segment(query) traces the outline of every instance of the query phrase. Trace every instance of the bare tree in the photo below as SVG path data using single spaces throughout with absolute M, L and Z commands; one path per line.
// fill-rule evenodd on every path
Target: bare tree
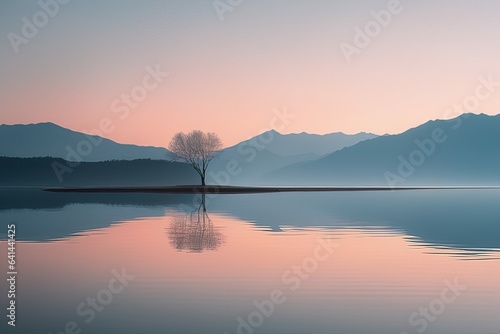
M 195 130 L 187 134 L 180 132 L 174 135 L 169 145 L 169 150 L 181 161 L 191 164 L 200 176 L 201 178 L 202 186 L 205 186 L 205 179 L 206 171 L 210 162 L 222 148 L 222 143 L 219 137 L 214 133 L 205 133 L 199 130 Z

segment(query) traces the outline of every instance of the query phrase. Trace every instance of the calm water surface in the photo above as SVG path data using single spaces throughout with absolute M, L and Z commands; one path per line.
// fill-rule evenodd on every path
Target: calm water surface
M 7 273 L 7 225 L 15 222 L 17 229 L 17 326 L 12 329 L 2 314 L 2 333 L 85 333 L 287 333 L 389 334 L 393 333 L 500 334 L 500 190 L 445 190 L 393 192 L 320 193 L 292 193 L 206 196 L 204 204 L 200 196 L 145 194 L 53 194 L 27 188 L 2 188 L 0 192 L 0 220 L 2 224 L 0 250 L 2 272 Z M 6 281 L 2 280 L 2 310 L 7 306 Z

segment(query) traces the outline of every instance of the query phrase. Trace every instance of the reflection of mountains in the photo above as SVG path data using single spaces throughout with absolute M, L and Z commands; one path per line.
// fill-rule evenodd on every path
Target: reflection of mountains
M 169 230 L 169 236 L 171 245 L 176 249 L 180 251 L 199 252 L 206 250 L 215 250 L 220 246 L 223 241 L 223 235 L 215 229 L 212 222 L 207 213 L 205 202 L 205 196 L 203 195 L 202 202 L 198 208 L 198 209 L 190 213 L 183 214 L 179 213 L 175 218 Z
M 406 234 L 412 243 L 437 248 L 451 248 L 457 250 L 477 250 L 484 252 L 500 249 L 500 209 L 498 202 L 500 190 L 436 190 L 428 191 L 342 193 L 298 193 L 222 195 L 207 199 L 207 206 L 211 212 L 228 214 L 243 220 L 255 222 L 259 225 L 268 226 L 278 232 L 283 225 L 299 227 L 312 226 L 337 227 L 365 227 L 382 226 Z M 19 240 L 45 241 L 63 237 L 91 229 L 106 227 L 115 222 L 130 220 L 140 217 L 163 216 L 166 210 L 179 211 L 193 210 L 194 195 L 143 194 L 68 194 L 46 193 L 32 189 L 0 190 L 0 221 L 6 224 L 13 221 L 18 222 Z M 176 229 L 191 228 L 187 221 L 185 226 L 179 223 Z M 185 237 L 183 249 L 188 249 L 189 239 Z M 2 229 L 1 235 L 4 239 L 6 229 Z
M 325 227 L 385 227 L 407 235 L 407 240 L 415 244 L 441 249 L 463 250 L 472 255 L 500 250 L 500 209 L 498 202 L 500 190 L 447 190 L 383 192 L 337 193 L 280 194 L 274 197 L 257 195 L 247 195 L 247 205 L 242 205 L 237 197 L 227 197 L 222 205 L 217 201 L 210 209 L 215 212 L 229 208 L 238 207 L 237 214 L 241 219 L 255 221 L 260 225 L 269 226 L 278 231 L 281 225 L 300 227 L 313 225 Z

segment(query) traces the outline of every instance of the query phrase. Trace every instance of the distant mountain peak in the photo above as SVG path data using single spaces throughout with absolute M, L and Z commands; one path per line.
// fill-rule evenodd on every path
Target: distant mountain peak
M 268 130 L 262 133 L 263 134 L 268 134 L 279 135 L 281 136 L 282 134 L 276 130 L 275 129 L 272 129 Z
M 142 146 L 117 143 L 111 140 L 95 135 L 90 135 L 65 128 L 50 122 L 41 122 L 43 123 L 3 125 L 0 125 L 0 142 L 10 144 L 0 146 L 0 156 L 11 157 L 52 157 L 75 161 L 94 161 L 148 159 L 165 160 L 169 151 L 164 148 Z

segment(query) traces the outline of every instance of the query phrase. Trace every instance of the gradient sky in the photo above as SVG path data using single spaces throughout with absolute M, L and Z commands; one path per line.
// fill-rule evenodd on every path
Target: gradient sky
M 287 0 L 244 0 L 220 20 L 211 0 L 144 1 L 114 0 L 75 0 L 60 6 L 59 11 L 28 43 L 19 46 L 19 53 L 15 53 L 7 36 L 11 32 L 21 35 L 22 17 L 30 19 L 41 8 L 37 1 L 0 1 L 0 96 L 1 102 L 0 123 L 32 123 L 49 121 L 77 131 L 90 132 L 98 128 L 101 120 L 109 118 L 115 128 L 104 136 L 119 142 L 146 145 L 166 146 L 175 132 L 197 129 L 219 133 L 225 145 L 231 145 L 268 129 L 274 116 L 273 109 L 285 109 L 295 116 L 286 127 L 278 129 L 283 133 L 304 132 L 320 134 L 339 131 L 347 132 L 399 133 L 431 119 L 448 118 L 446 109 L 474 93 L 478 76 L 493 74 L 500 80 L 500 2 L 495 0 L 401 0 L 402 10 L 349 64 L 338 47 L 341 42 L 353 43 L 355 26 L 362 27 L 371 20 L 370 11 L 387 8 L 388 1 L 368 0 L 303 1 Z M 154 68 L 157 64 L 170 75 L 123 119 L 111 109 L 112 102 L 142 83 L 148 66 Z M 500 111 L 500 92 L 481 104 L 478 112 L 497 115 Z

